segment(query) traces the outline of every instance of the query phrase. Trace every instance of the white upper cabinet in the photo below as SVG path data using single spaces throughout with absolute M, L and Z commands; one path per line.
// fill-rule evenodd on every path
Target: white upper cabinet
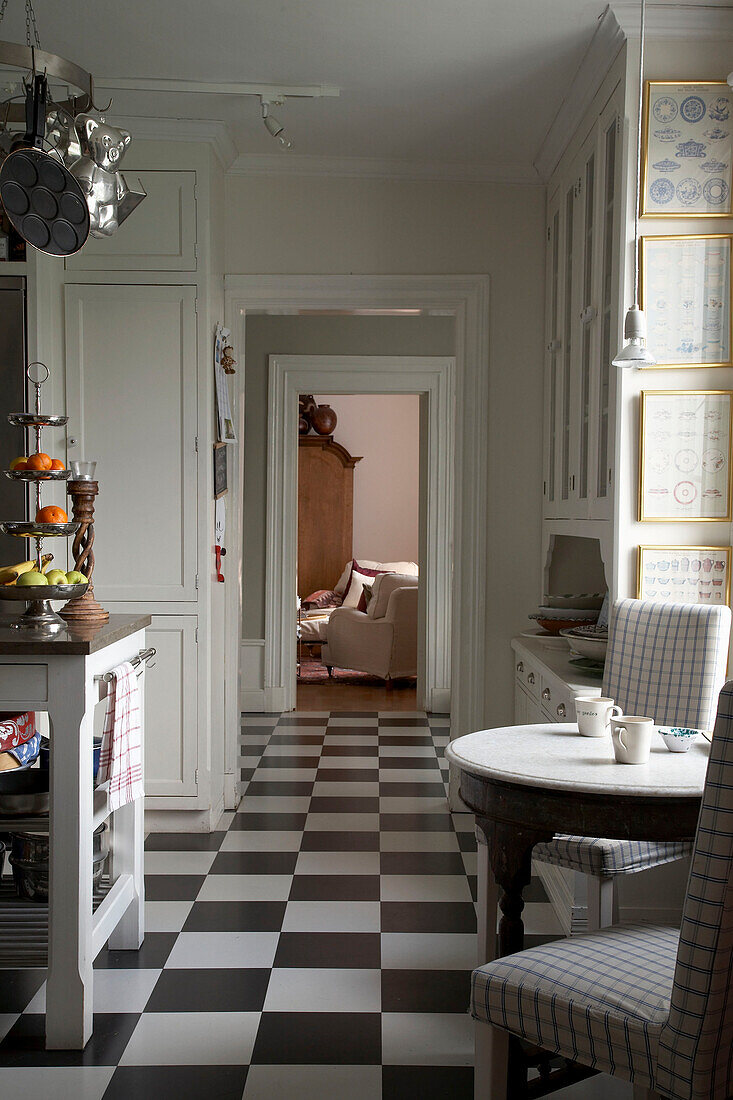
M 136 187 L 139 178 L 147 196 L 111 237 L 99 239 L 90 237 L 82 250 L 66 261 L 68 270 L 80 271 L 89 270 L 121 271 L 126 270 L 195 271 L 197 266 L 196 245 L 196 175 L 194 171 L 136 170 L 123 167 L 130 186 Z
M 610 517 L 612 367 L 610 363 L 618 320 L 617 301 L 618 287 L 619 111 L 617 99 L 612 99 L 573 157 L 564 159 L 552 183 L 548 205 L 545 394 L 544 516 L 548 518 L 605 519 Z
M 65 289 L 66 331 L 66 406 L 70 419 L 67 439 L 69 459 L 98 460 L 96 475 L 99 482 L 95 521 L 95 587 L 99 601 L 192 601 L 196 600 L 197 546 L 197 365 L 195 287 L 184 286 L 67 284 Z

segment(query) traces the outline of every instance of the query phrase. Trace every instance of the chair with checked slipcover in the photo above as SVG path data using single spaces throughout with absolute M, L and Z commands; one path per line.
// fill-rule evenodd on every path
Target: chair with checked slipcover
M 671 604 L 625 599 L 614 602 L 610 618 L 609 638 L 602 694 L 613 699 L 626 714 L 649 715 L 659 724 L 711 730 L 714 721 L 717 698 L 725 678 L 731 622 L 730 608 L 721 606 Z M 535 845 L 532 858 L 588 875 L 588 931 L 610 925 L 617 916 L 615 889 L 616 878 L 686 857 L 691 853 L 691 842 L 639 842 L 557 835 L 551 841 Z
M 635 1096 L 671 1100 L 728 1100 L 733 1094 L 733 680 L 721 691 L 680 930 L 664 926 L 623 924 L 505 956 L 472 972 L 471 1013 L 476 1023 L 475 1100 L 506 1100 L 506 1060 L 509 1034 L 520 1036 L 537 1046 L 603 1072 L 634 1082 Z

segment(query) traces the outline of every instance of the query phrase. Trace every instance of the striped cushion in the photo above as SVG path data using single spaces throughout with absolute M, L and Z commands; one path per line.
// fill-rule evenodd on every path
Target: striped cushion
M 626 599 L 615 602 L 610 619 L 609 638 L 603 684 L 603 695 L 614 699 L 626 714 L 650 715 L 660 725 L 676 725 L 708 730 L 713 726 L 719 690 L 724 682 L 732 614 L 728 607 L 669 604 Z M 592 874 L 608 876 L 631 873 L 689 855 L 692 845 L 626 842 L 558 836 L 536 847 L 533 854 L 536 859 Z
M 545 1049 L 650 1088 L 654 1080 L 659 1036 L 669 1012 L 678 940 L 677 929 L 639 925 L 620 925 L 600 932 L 558 941 L 502 958 L 472 972 L 471 1015 L 478 1021 L 487 1022 L 521 1036 Z
M 533 858 L 591 875 L 610 877 L 615 875 L 632 873 L 688 856 L 692 850 L 692 842 L 643 842 L 579 837 L 559 834 L 550 841 L 536 845 L 533 851 Z

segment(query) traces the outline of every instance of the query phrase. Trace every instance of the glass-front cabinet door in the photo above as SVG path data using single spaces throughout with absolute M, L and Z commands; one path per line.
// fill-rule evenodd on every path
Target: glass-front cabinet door
M 597 361 L 597 294 L 598 286 L 596 257 L 598 249 L 597 194 L 597 135 L 594 129 L 580 153 L 577 181 L 578 261 L 581 269 L 579 274 L 578 329 L 578 424 L 577 447 L 577 499 L 580 505 L 579 514 L 583 513 L 594 490 L 595 457 L 593 446 L 593 424 L 595 379 L 594 367 Z
M 574 177 L 562 178 L 548 206 L 545 383 L 545 437 L 544 514 L 548 517 L 571 516 L 576 492 L 575 478 L 576 396 L 574 352 L 575 329 L 573 309 L 577 271 L 574 254 L 574 243 L 576 239 L 576 190 Z
M 546 265 L 546 308 L 545 388 L 544 399 L 544 473 L 543 494 L 545 515 L 556 516 L 559 497 L 558 456 L 558 411 L 560 395 L 561 365 L 561 315 L 560 311 L 561 289 L 560 251 L 562 212 L 560 208 L 560 193 L 556 192 L 549 204 L 548 213 Z
M 611 361 L 615 353 L 619 329 L 620 229 L 621 161 L 621 112 L 620 91 L 612 97 L 600 118 L 599 131 L 600 166 L 599 229 L 599 339 L 597 389 L 594 401 L 594 448 L 597 459 L 594 473 L 595 483 L 592 502 L 592 519 L 607 519 L 611 517 L 615 385 L 615 370 Z
M 618 208 L 620 167 L 617 100 L 612 99 L 565 171 L 558 172 L 548 208 L 546 280 L 545 426 L 544 513 L 547 518 L 604 519 L 610 517 L 613 424 L 612 419 L 614 376 L 611 364 L 618 324 Z

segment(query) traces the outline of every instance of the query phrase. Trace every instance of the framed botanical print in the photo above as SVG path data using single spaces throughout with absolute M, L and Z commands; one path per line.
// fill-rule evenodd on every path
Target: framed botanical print
M 724 367 L 733 365 L 731 349 L 732 328 L 731 313 L 731 235 L 693 235 L 689 236 L 644 236 L 640 242 L 641 305 L 647 317 L 648 342 L 657 360 L 657 367 Z
M 730 581 L 731 547 L 689 546 L 638 546 L 637 598 L 661 602 L 718 605 L 730 605 Z
M 731 204 L 733 148 L 733 90 L 724 82 L 662 82 L 650 81 L 645 83 L 645 102 L 642 161 L 643 169 L 640 202 L 640 215 L 664 217 L 694 216 L 699 217 L 731 216 Z
M 641 391 L 639 500 L 638 519 L 643 522 L 726 521 L 731 519 L 731 478 L 730 474 L 731 418 L 733 407 L 733 391 L 696 390 Z

